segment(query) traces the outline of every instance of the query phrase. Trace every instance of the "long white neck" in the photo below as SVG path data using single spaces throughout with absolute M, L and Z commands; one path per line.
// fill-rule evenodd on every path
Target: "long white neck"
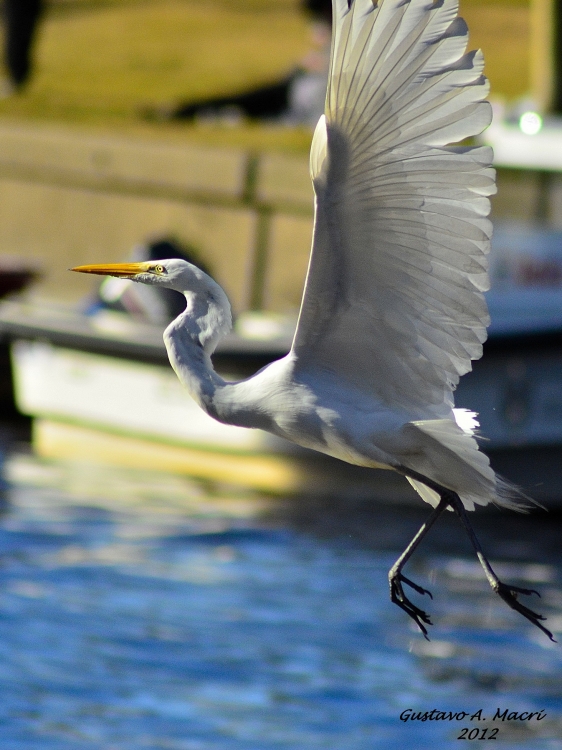
M 184 291 L 187 303 L 186 310 L 168 326 L 164 333 L 164 339 L 170 362 L 180 381 L 194 399 L 210 416 L 224 423 L 248 427 L 259 427 L 273 432 L 273 422 L 263 401 L 268 392 L 269 386 L 256 393 L 254 377 L 237 382 L 225 382 L 213 369 L 211 355 L 221 337 L 227 334 L 231 327 L 230 305 L 224 292 L 210 277 L 205 277 L 206 286 L 196 292 Z
M 213 369 L 210 357 L 221 337 L 227 334 L 231 327 L 231 315 L 229 303 L 223 291 L 216 284 L 217 288 L 203 293 L 184 292 L 187 304 L 185 311 L 168 326 L 164 333 L 164 341 L 170 362 L 180 381 L 186 388 L 194 399 L 202 408 L 213 416 L 215 411 L 214 404 L 217 390 L 226 386 L 225 382 Z
M 232 315 L 229 301 L 221 287 L 209 277 L 205 277 L 206 287 L 202 290 L 196 292 L 190 291 L 183 291 L 186 301 L 186 307 L 183 314 L 178 317 L 175 322 L 181 320 L 181 325 L 188 330 L 190 335 L 209 356 L 213 353 L 219 340 L 230 332 L 232 325 Z
M 172 322 L 164 332 L 164 339 L 170 362 L 180 381 L 200 407 L 212 417 L 223 423 L 273 431 L 273 423 L 262 398 L 268 393 L 266 389 L 257 394 L 253 378 L 236 382 L 227 382 L 216 373 L 211 362 L 209 345 L 205 346 L 205 341 L 212 341 L 214 347 L 220 337 L 214 334 L 209 338 L 208 321 L 192 317 L 192 311 L 188 304 L 186 311 Z

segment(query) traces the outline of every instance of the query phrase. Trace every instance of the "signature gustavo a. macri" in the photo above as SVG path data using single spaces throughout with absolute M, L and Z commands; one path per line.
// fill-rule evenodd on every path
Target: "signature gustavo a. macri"
M 509 722 L 527 722 L 543 720 L 547 715 L 544 710 L 536 711 L 514 711 L 507 709 L 497 708 L 493 716 L 486 716 L 482 708 L 474 712 L 462 711 L 444 711 L 437 709 L 426 711 L 419 711 L 410 708 L 403 710 L 399 717 L 401 722 L 408 722 L 412 721 L 419 722 L 494 722 L 496 726 L 476 727 L 462 727 L 457 739 L 472 740 L 496 740 L 502 723 Z

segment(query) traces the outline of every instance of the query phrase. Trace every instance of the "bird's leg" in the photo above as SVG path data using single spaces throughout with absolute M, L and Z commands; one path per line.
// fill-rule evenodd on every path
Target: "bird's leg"
M 432 598 L 431 593 L 404 576 L 401 571 L 432 526 L 449 504 L 448 498 L 443 498 L 420 528 L 410 543 L 391 568 L 388 575 L 389 579 L 391 601 L 396 604 L 408 614 L 416 623 L 422 632 L 425 638 L 429 640 L 425 624 L 432 624 L 429 615 L 412 603 L 404 593 L 403 584 L 407 585 L 421 594 L 427 594 Z
M 454 497 L 451 502 L 451 506 L 460 519 L 465 529 L 479 561 L 493 590 L 513 609 L 521 614 L 546 634 L 552 642 L 556 642 L 552 633 L 539 622 L 546 618 L 520 603 L 518 599 L 518 594 L 529 595 L 534 594 L 540 597 L 540 593 L 535 590 L 523 588 L 513 585 L 503 583 L 493 570 L 483 551 L 470 522 L 462 501 L 456 493 L 451 493 Z
M 391 599 L 409 614 L 417 623 L 427 639 L 427 632 L 424 626 L 419 622 L 420 617 L 426 624 L 431 624 L 427 615 L 409 602 L 403 595 L 400 584 L 392 583 L 397 579 L 411 586 L 420 593 L 429 593 L 404 578 L 401 574 L 401 569 L 414 551 L 431 526 L 447 506 L 451 507 L 461 521 L 492 588 L 510 607 L 521 614 L 545 633 L 555 643 L 552 633 L 539 622 L 546 618 L 520 603 L 518 599 L 518 594 L 529 595 L 534 594 L 541 596 L 537 591 L 503 583 L 494 572 L 482 549 L 479 541 L 470 522 L 462 501 L 457 493 L 442 486 L 415 472 L 405 468 L 401 473 L 421 482 L 439 494 L 441 500 L 427 521 L 420 529 L 401 557 L 397 561 L 389 573 L 389 579 L 391 583 Z M 402 592 L 402 599 L 398 601 L 399 597 Z

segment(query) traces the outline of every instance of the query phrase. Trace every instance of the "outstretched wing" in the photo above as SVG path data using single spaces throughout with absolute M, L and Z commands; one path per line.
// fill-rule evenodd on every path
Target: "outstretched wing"
M 489 318 L 483 293 L 488 287 L 487 260 L 491 230 L 488 195 L 495 191 L 491 148 L 447 145 L 480 132 L 491 120 L 491 107 L 484 99 L 488 91 L 481 52 L 465 53 L 468 36 L 466 24 L 457 15 L 457 0 L 355 0 L 349 9 L 347 0 L 334 0 L 332 54 L 325 115 L 317 125 L 311 152 L 311 170 L 316 196 L 316 212 L 312 252 L 293 350 L 299 366 L 328 370 L 393 407 L 401 407 L 417 417 L 450 415 L 453 390 L 461 375 L 471 369 L 471 360 L 480 358 Z

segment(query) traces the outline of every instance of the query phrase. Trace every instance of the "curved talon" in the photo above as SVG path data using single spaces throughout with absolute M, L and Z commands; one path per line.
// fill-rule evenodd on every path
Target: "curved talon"
M 429 590 L 425 589 L 409 579 L 402 574 L 400 574 L 400 578 L 401 582 L 406 584 L 422 595 L 428 594 L 432 600 L 433 596 Z
M 429 640 L 428 633 L 425 624 L 432 625 L 429 615 L 410 601 L 405 595 L 402 587 L 402 583 L 408 585 L 421 594 L 427 593 L 432 598 L 430 591 L 424 589 L 399 573 L 389 578 L 391 597 L 391 601 L 402 609 L 410 617 L 415 621 L 425 638 Z
M 536 591 L 508 585 L 498 581 L 498 585 L 494 587 L 499 596 L 513 609 L 522 615 L 546 634 L 552 642 L 556 642 L 551 632 L 541 624 L 540 620 L 546 620 L 546 617 L 535 612 L 518 601 L 517 594 L 520 593 L 527 595 L 534 593 L 540 596 Z
M 529 595 L 534 594 L 540 598 L 541 596 L 537 590 L 531 589 L 522 588 L 517 586 L 511 585 L 507 585 L 507 587 L 516 599 L 518 592 L 525 595 Z M 501 584 L 504 585 L 506 584 Z

